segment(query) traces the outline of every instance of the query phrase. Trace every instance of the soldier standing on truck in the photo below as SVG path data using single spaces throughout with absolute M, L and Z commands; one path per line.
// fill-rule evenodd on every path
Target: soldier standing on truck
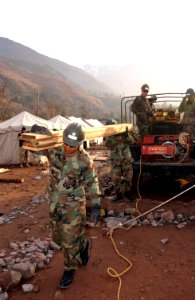
M 180 113 L 184 112 L 184 114 L 183 118 L 181 122 L 183 125 L 183 130 L 187 132 L 194 141 L 195 139 L 195 93 L 193 89 L 192 88 L 188 88 L 186 92 L 186 96 L 183 99 L 178 108 L 178 110 Z
M 133 102 L 131 106 L 131 110 L 136 116 L 136 124 L 138 128 L 140 137 L 143 138 L 144 136 L 149 134 L 151 119 L 155 110 L 153 103 L 148 100 L 147 97 L 149 90 L 149 85 L 147 84 L 143 84 L 141 88 L 141 95 L 136 97 Z

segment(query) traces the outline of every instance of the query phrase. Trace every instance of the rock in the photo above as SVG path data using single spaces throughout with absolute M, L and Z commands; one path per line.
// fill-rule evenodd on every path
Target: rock
M 5 221 L 3 217 L 0 217 L 0 225 L 2 225 L 6 222 Z
M 20 272 L 22 274 L 22 278 L 26 279 L 30 278 L 35 275 L 35 268 L 33 264 L 29 262 L 22 262 L 24 263 L 19 263 L 14 265 L 13 267 L 12 265 L 12 270 L 14 270 Z
M 11 271 L 11 275 L 12 281 L 15 286 L 18 285 L 18 284 L 20 281 L 22 277 L 22 274 L 19 272 L 11 270 L 10 273 Z
M 161 215 L 161 220 L 166 221 L 173 221 L 174 219 L 174 214 L 172 210 L 168 210 L 170 211 L 163 212 Z
M 108 228 L 121 227 L 124 221 L 125 223 L 126 219 L 124 218 L 117 218 L 113 217 L 109 217 L 104 220 L 107 222 L 107 226 Z
M 3 292 L 5 293 L 0 294 L 0 300 L 7 300 L 8 299 L 8 295 L 7 292 Z
M 181 229 L 185 227 L 187 224 L 188 223 L 185 222 L 181 223 L 175 226 L 177 226 L 177 228 Z
M 23 283 L 22 288 L 25 293 L 31 292 L 32 291 L 34 287 L 33 284 L 24 284 Z
M 159 222 L 155 221 L 157 220 L 152 220 L 151 222 L 151 226 L 156 227 L 160 226 L 159 225 Z
M 109 217 L 114 217 L 115 213 L 114 214 L 114 210 L 109 210 L 107 214 L 108 214 Z
M 195 221 L 195 216 L 193 215 L 194 216 L 190 216 L 189 219 L 191 221 Z
M 169 238 L 164 238 L 166 239 L 161 239 L 161 243 L 163 244 L 167 244 L 169 240 L 167 239 Z
M 0 273 L 0 286 L 4 289 L 10 289 L 17 285 L 20 281 L 22 276 L 19 272 L 13 271 L 12 270 L 10 271 Z
M 11 242 L 10 241 L 9 246 L 10 248 L 16 250 L 18 250 L 19 247 L 17 243 Z
M 147 219 L 150 221 L 153 221 L 154 219 L 153 213 L 151 212 L 147 215 Z
M 150 225 L 150 220 L 148 220 L 147 218 L 142 221 L 142 225 Z
M 2 258 L 0 258 L 0 266 L 5 267 L 6 267 L 7 264 L 6 263 L 4 259 Z
M 52 249 L 57 251 L 60 250 L 60 246 L 56 243 L 54 241 L 50 241 L 49 245 Z
M 38 247 L 34 245 L 30 245 L 27 249 L 26 247 L 26 252 L 30 253 L 35 251 L 37 248 Z
M 5 251 L 1 251 L 0 254 L 0 258 L 1 258 L 5 257 L 6 253 Z

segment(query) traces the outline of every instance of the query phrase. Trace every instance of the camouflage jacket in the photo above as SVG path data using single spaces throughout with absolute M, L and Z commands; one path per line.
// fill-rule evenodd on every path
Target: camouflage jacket
M 114 161 L 116 160 L 119 161 L 123 162 L 123 161 L 127 162 L 131 162 L 132 160 L 132 156 L 130 150 L 130 145 L 132 144 L 133 140 L 133 139 L 129 133 L 128 132 L 124 132 L 119 134 L 107 137 L 105 144 L 110 150 L 110 159 Z
M 60 199 L 69 199 L 69 201 L 76 201 L 80 199 L 85 198 L 85 189 L 87 189 L 92 203 L 91 205 L 100 204 L 100 197 L 99 184 L 97 176 L 93 162 L 90 158 L 88 154 L 84 149 L 80 150 L 75 154 L 71 156 L 66 157 L 64 151 L 63 147 L 56 150 L 49 151 L 50 173 L 50 180 L 46 190 L 50 206 L 50 212 L 54 211 L 57 204 L 59 204 Z
M 135 98 L 131 106 L 131 110 L 136 116 L 136 122 L 138 126 L 141 125 L 147 125 L 149 121 L 149 116 L 150 118 L 155 110 L 155 109 L 152 103 L 151 104 L 147 98 L 142 96 L 139 96 Z
M 194 125 L 192 124 L 195 124 L 195 96 L 193 95 L 189 96 L 185 96 L 182 100 L 178 108 L 179 113 L 184 112 L 184 116 L 182 120 L 182 123 Z

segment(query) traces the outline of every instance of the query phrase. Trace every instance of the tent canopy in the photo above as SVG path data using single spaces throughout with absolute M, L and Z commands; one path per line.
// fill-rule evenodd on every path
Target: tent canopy
M 50 121 L 55 123 L 55 129 L 62 130 L 60 129 L 64 129 L 68 126 L 67 125 L 71 123 L 73 121 L 71 121 L 64 117 L 60 115 L 58 115 L 54 117 L 49 120 Z
M 27 130 L 30 130 L 33 125 L 35 124 L 51 129 L 55 128 L 55 123 L 43 119 L 33 115 L 25 111 L 24 111 L 10 119 L 2 123 L 0 123 L 0 163 L 1 165 L 10 164 L 15 164 L 19 163 L 19 149 L 18 134 L 23 126 L 27 128 Z
M 22 112 L 8 120 L 2 123 L 0 123 L 0 133 L 3 133 L 7 131 L 12 131 L 14 128 L 17 132 L 17 130 L 21 130 L 22 125 L 23 126 L 28 127 L 28 128 L 34 126 L 32 125 L 36 124 L 40 126 L 43 126 L 49 129 L 53 129 L 55 126 L 54 122 L 48 121 L 46 120 L 31 114 L 28 112 L 24 111 Z

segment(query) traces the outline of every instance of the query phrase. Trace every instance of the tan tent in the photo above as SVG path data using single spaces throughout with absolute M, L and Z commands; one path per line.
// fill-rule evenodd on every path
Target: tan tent
M 35 116 L 25 111 L 24 111 L 19 114 L 8 120 L 2 123 L 0 123 L 0 165 L 15 164 L 19 163 L 19 143 L 17 138 L 18 134 L 21 130 L 21 129 L 24 125 L 29 131 L 31 129 L 32 125 L 36 124 L 40 126 L 43 126 L 49 129 L 53 129 L 55 128 L 55 124 L 54 123 Z

